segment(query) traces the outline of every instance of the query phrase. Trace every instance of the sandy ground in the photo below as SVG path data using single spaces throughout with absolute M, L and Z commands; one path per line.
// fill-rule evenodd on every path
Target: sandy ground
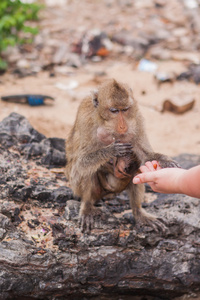
M 184 81 L 162 84 L 159 88 L 152 73 L 145 72 L 136 70 L 132 63 L 116 61 L 107 58 L 103 61 L 96 63 L 90 63 L 79 69 L 74 69 L 69 67 L 70 76 L 62 75 L 57 75 L 54 77 L 50 77 L 48 72 L 42 72 L 34 76 L 30 76 L 20 79 L 15 78 L 12 74 L 8 74 L 1 76 L 0 95 L 27 93 L 46 94 L 55 97 L 55 101 L 49 105 L 34 107 L 23 104 L 9 103 L 2 101 L 0 103 L 0 121 L 12 112 L 16 112 L 27 117 L 32 125 L 39 131 L 49 137 L 57 137 L 66 138 L 69 131 L 74 121 L 79 104 L 84 97 L 93 89 L 97 88 L 100 83 L 108 78 L 113 78 L 128 83 L 133 90 L 134 95 L 138 102 L 145 121 L 146 128 L 150 142 L 154 150 L 172 156 L 184 153 L 200 154 L 200 120 L 199 116 L 200 108 L 200 86 Z M 169 99 L 176 94 L 181 96 L 186 94 L 195 99 L 195 104 L 192 110 L 180 115 L 169 112 L 160 113 L 160 110 L 165 99 Z M 164 71 L 185 70 L 183 63 L 173 61 L 159 62 L 159 70 Z M 58 84 L 62 83 L 66 88 L 73 84 L 75 80 L 77 87 L 69 90 L 63 90 L 59 88 Z M 105 76 L 96 76 L 102 72 L 106 72 Z
M 133 59 L 120 55 L 120 50 L 118 55 L 111 55 L 98 62 L 87 61 L 85 65 L 79 68 L 65 67 L 65 75 L 55 71 L 55 76 L 51 77 L 48 71 L 39 73 L 35 76 L 30 76 L 20 79 L 15 77 L 9 72 L 0 77 L 0 96 L 10 94 L 27 93 L 46 94 L 56 98 L 52 105 L 46 105 L 38 107 L 31 107 L 27 105 L 0 102 L 0 121 L 12 112 L 16 112 L 25 116 L 37 130 L 49 137 L 59 137 L 66 138 L 69 131 L 75 119 L 77 109 L 81 101 L 91 90 L 96 88 L 102 81 L 108 78 L 114 78 L 130 85 L 138 102 L 145 121 L 147 133 L 154 150 L 172 156 L 182 153 L 200 154 L 200 86 L 187 81 L 176 81 L 172 84 L 167 82 L 158 87 L 153 74 L 148 72 L 138 71 L 136 63 Z M 62 43 L 64 38 L 69 45 L 79 37 L 83 32 L 95 28 L 108 31 L 110 33 L 127 29 L 134 35 L 138 34 L 131 29 L 142 26 L 142 31 L 151 32 L 152 29 L 156 34 L 157 25 L 152 22 L 152 16 L 156 16 L 156 20 L 162 20 L 162 16 L 157 15 L 160 11 L 155 9 L 154 1 L 134 2 L 135 6 L 130 6 L 131 1 L 121 1 L 103 0 L 100 6 L 98 1 L 45 0 L 48 6 L 41 11 L 40 26 L 42 37 L 48 36 L 47 40 L 43 40 L 44 45 Z M 160 113 L 163 101 L 177 95 L 182 98 L 183 94 L 195 99 L 195 104 L 192 110 L 180 115 L 169 112 Z M 179 58 L 184 55 L 188 56 L 186 49 L 174 50 L 173 60 L 157 60 L 158 71 L 165 71 L 178 74 L 186 70 L 186 61 Z M 161 12 L 176 26 L 186 26 L 180 30 L 188 29 L 189 24 L 185 25 L 185 15 L 181 8 L 181 3 L 177 1 L 160 1 L 166 4 Z M 199 52 L 195 53 L 190 50 L 190 56 L 197 55 L 200 60 Z M 57 86 L 63 84 L 67 90 L 62 90 Z M 69 88 L 75 84 L 77 88 Z M 47 57 L 49 49 L 47 46 Z M 175 26 L 173 31 L 175 35 Z

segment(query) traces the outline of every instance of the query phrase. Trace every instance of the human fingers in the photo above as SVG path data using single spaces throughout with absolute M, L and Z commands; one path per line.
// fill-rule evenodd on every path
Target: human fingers
M 136 184 L 145 183 L 154 182 L 155 180 L 155 176 L 154 172 L 144 172 L 146 173 L 139 174 L 133 178 L 133 183 Z
M 145 165 L 148 169 L 150 171 L 155 171 L 155 170 L 157 167 L 157 163 L 154 164 L 156 165 L 155 168 L 153 162 L 149 161 L 148 160 L 145 164 Z
M 148 167 L 144 165 L 143 165 L 139 168 L 141 172 L 142 173 L 149 172 L 150 171 Z

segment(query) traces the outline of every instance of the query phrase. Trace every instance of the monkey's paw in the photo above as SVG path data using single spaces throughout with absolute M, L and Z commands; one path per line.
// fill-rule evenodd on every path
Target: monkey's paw
M 155 217 L 154 215 L 148 213 L 143 209 L 141 209 L 138 214 L 137 212 L 136 221 L 136 227 L 139 229 L 145 226 L 150 227 L 156 232 L 161 232 L 166 233 L 168 229 L 167 224 L 163 219 Z
M 176 161 L 172 160 L 160 160 L 158 161 L 160 166 L 162 167 L 160 168 L 181 168 L 180 166 Z
M 80 229 L 81 227 L 81 232 L 87 233 L 88 234 L 95 226 L 96 228 L 95 224 L 99 222 L 102 213 L 100 209 L 95 207 L 89 212 L 91 213 L 80 213 L 79 219 Z
M 133 147 L 131 143 L 118 143 L 116 142 L 112 145 L 114 145 L 114 156 L 117 157 L 122 157 L 127 155 L 132 154 L 132 149 Z

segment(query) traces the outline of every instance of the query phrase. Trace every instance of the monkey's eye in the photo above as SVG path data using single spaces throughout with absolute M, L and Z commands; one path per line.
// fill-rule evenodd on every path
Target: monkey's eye
M 125 112 L 130 108 L 128 107 L 124 107 L 126 108 L 122 109 L 123 112 Z
M 113 108 L 109 108 L 110 112 L 115 113 L 119 113 L 119 109 Z

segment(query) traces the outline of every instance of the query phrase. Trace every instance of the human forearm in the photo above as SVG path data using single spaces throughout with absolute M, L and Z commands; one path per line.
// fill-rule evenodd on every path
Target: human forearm
M 190 196 L 200 198 L 200 166 L 197 166 L 190 169 L 183 173 L 182 174 L 179 179 L 179 185 L 181 193 L 186 194 Z

